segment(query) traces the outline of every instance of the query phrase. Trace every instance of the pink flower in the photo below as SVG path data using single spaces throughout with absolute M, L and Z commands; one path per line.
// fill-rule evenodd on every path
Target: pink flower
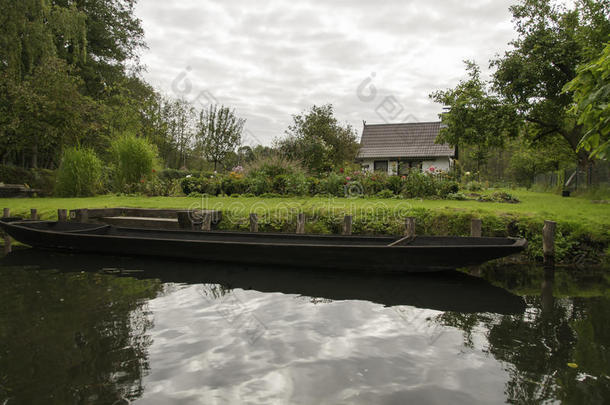
M 431 166 L 431 168 L 430 166 L 428 170 L 431 172 L 434 172 L 435 171 L 435 167 Z
M 401 178 L 403 180 L 407 179 L 405 178 L 407 177 L 403 175 Z
M 347 178 L 346 176 L 346 181 L 350 181 L 351 179 L 352 178 L 348 176 Z

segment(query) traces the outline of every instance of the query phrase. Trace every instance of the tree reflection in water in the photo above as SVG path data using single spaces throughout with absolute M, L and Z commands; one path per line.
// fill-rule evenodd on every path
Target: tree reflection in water
M 438 316 L 436 320 L 444 325 L 460 328 L 464 334 L 464 346 L 474 348 L 473 335 L 483 333 L 488 345 L 483 349 L 505 364 L 509 377 L 505 390 L 506 400 L 510 403 L 543 403 L 551 401 L 579 404 L 606 404 L 610 396 L 610 284 L 607 271 L 590 271 L 579 269 L 565 269 L 555 272 L 534 267 L 526 268 L 514 266 L 495 267 L 490 266 L 482 270 L 482 276 L 489 281 L 524 296 L 529 309 L 522 315 L 502 315 L 481 313 L 469 314 L 446 312 Z
M 0 277 L 0 403 L 37 403 L 56 404 L 79 403 L 113 403 L 122 399 L 131 400 L 140 396 L 143 390 L 142 379 L 148 369 L 147 350 L 151 342 L 146 333 L 152 326 L 152 319 L 146 307 L 146 300 L 157 296 L 163 285 L 157 280 L 139 280 L 96 273 L 61 273 L 53 271 L 3 267 Z

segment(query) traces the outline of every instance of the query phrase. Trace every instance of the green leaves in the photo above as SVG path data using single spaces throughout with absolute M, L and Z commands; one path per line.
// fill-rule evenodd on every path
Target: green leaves
M 486 162 L 487 154 L 491 148 L 503 146 L 506 139 L 517 135 L 516 116 L 516 110 L 514 106 L 502 99 L 491 90 L 489 85 L 481 79 L 479 66 L 470 61 L 465 61 L 468 79 L 460 81 L 455 88 L 432 93 L 430 97 L 435 101 L 449 107 L 449 111 L 442 114 L 441 118 L 446 127 L 442 129 L 436 141 L 440 143 L 447 143 L 453 146 L 470 145 L 477 147 L 473 158 L 480 164 Z
M 591 157 L 606 159 L 610 156 L 610 43 L 608 43 L 599 57 L 578 69 L 578 75 L 564 87 L 564 92 L 573 92 L 574 104 L 570 111 L 578 116 L 578 124 L 583 126 L 585 133 L 578 146 L 589 152 Z
M 101 189 L 102 179 L 102 164 L 93 150 L 82 148 L 72 148 L 65 150 L 57 173 L 55 189 L 55 195 L 62 197 L 82 197 L 93 196 Z
M 245 123 L 245 119 L 238 118 L 233 110 L 228 107 L 215 105 L 210 105 L 208 109 L 200 112 L 196 135 L 198 143 L 204 157 L 214 163 L 214 169 L 217 170 L 217 164 L 223 160 L 228 153 L 234 151 L 241 141 L 241 134 Z
M 359 146 L 356 140 L 356 134 L 354 130 L 349 124 L 342 126 L 334 115 L 333 107 L 330 103 L 322 106 L 313 105 L 309 111 L 293 116 L 293 122 L 286 131 L 287 138 L 275 141 L 281 152 L 290 158 L 298 160 L 312 173 L 326 172 L 334 166 L 339 168 L 344 162 L 352 162 L 356 156 Z

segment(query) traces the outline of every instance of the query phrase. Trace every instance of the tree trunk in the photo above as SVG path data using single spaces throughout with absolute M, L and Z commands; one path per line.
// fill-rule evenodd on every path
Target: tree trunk
M 33 168 L 37 168 L 38 166 L 38 147 L 37 142 L 33 145 L 32 149 L 31 166 Z

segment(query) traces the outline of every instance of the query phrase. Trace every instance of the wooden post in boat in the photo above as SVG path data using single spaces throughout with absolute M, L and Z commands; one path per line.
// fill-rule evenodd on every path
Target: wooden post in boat
M 256 233 L 257 231 L 258 233 L 258 217 L 256 213 L 250 213 L 249 217 L 250 227 L 250 232 Z
M 12 242 L 11 238 L 7 233 L 2 231 L 3 236 L 4 240 L 4 253 L 7 254 L 11 252 L 12 250 Z M 10 217 L 10 209 L 8 208 L 4 208 L 3 211 L 3 217 L 6 218 Z
M 352 233 L 352 223 L 353 219 L 351 215 L 346 215 L 344 216 L 343 229 L 343 235 L 351 235 Z
M 473 218 L 471 221 L 471 237 L 481 237 L 482 235 L 482 223 L 481 219 L 477 218 Z
M 297 218 L 297 222 L 296 233 L 299 234 L 304 234 L 305 232 L 305 214 L 303 213 L 299 213 Z
M 33 220 L 38 220 L 38 218 L 37 209 L 33 208 L 30 211 L 30 219 Z
M 65 209 L 58 209 L 57 213 L 59 222 L 66 222 L 67 220 L 67 210 Z
M 415 225 L 415 218 L 413 217 L 408 217 L 406 218 L 405 219 L 405 236 L 408 237 L 414 237 L 416 236 Z
M 545 265 L 552 266 L 554 265 L 555 247 L 555 238 L 556 222 L 550 221 L 545 221 L 542 233 L 543 243 L 543 247 L 544 261 Z
M 211 212 L 205 210 L 202 214 L 202 221 L 201 230 L 204 231 L 211 231 L 211 224 L 212 216 Z
M 84 223 L 88 222 L 89 218 L 88 208 L 87 210 L 86 208 L 80 210 L 80 222 Z

